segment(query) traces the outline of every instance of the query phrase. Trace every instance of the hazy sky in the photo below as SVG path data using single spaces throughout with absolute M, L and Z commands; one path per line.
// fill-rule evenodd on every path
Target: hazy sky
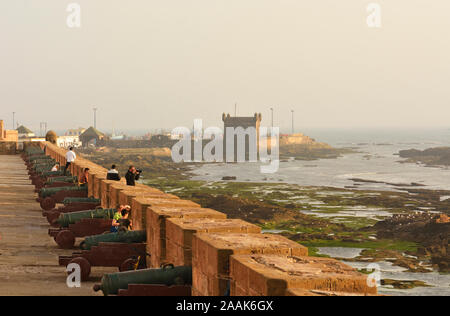
M 303 127 L 413 127 L 449 126 L 450 110 L 450 2 L 446 0 L 398 0 L 392 1 L 336 0 L 104 0 L 11 0 L 0 2 L 0 115 L 11 128 L 13 110 L 20 123 L 38 131 L 40 121 L 47 121 L 49 128 L 58 129 L 92 125 L 92 106 L 98 106 L 98 125 L 99 129 L 166 128 L 177 126 L 192 126 L 193 118 L 202 118 L 207 126 L 222 126 L 221 112 L 234 112 L 234 103 L 238 102 L 238 115 L 263 114 L 263 125 L 270 125 L 270 106 L 275 108 L 275 126 L 290 127 L 291 117 L 290 109 L 294 109 L 297 130 Z M 382 8 L 382 25 L 380 29 L 368 28 L 366 7 L 371 2 L 378 2 Z M 68 28 L 66 6 L 74 1 L 81 5 L 81 28 Z

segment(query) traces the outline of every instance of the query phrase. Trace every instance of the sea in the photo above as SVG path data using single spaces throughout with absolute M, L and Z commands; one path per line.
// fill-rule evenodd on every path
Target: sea
M 350 179 L 355 178 L 378 182 L 360 182 L 357 188 L 367 190 L 380 190 L 397 191 L 399 187 L 391 184 L 422 184 L 420 188 L 450 190 L 450 167 L 428 167 L 422 164 L 410 163 L 401 163 L 403 159 L 398 156 L 399 150 L 414 149 L 421 150 L 434 147 L 450 146 L 450 128 L 431 128 L 427 129 L 306 129 L 301 132 L 321 142 L 326 142 L 334 147 L 353 148 L 357 153 L 347 154 L 335 159 L 322 159 L 310 161 L 289 160 L 281 162 L 278 171 L 272 174 L 261 173 L 261 163 L 226 164 L 220 163 L 198 165 L 193 170 L 193 180 L 219 181 L 225 176 L 235 176 L 237 181 L 288 183 L 306 186 L 323 186 L 341 188 L 352 187 L 355 183 Z M 378 262 L 381 278 L 399 280 L 421 280 L 430 286 L 411 289 L 393 289 L 392 287 L 379 285 L 378 289 L 380 294 L 391 295 L 412 295 L 416 296 L 427 295 L 450 295 L 450 275 L 435 271 L 427 273 L 411 273 L 400 267 L 394 266 L 389 262 Z M 319 249 L 320 253 L 339 258 L 354 258 L 363 250 L 359 248 L 324 247 Z M 356 268 L 365 268 L 368 263 L 349 261 L 348 264 Z
M 450 129 L 425 129 L 423 130 L 405 129 L 314 129 L 302 131 L 305 135 L 312 137 L 318 141 L 327 143 L 334 147 L 353 148 L 357 153 L 344 155 L 335 159 L 323 159 L 308 161 L 295 160 L 281 161 L 277 172 L 270 174 L 261 173 L 261 163 L 225 163 L 203 164 L 193 170 L 194 175 L 193 179 L 199 180 L 214 181 L 220 180 L 223 176 L 235 176 L 237 181 L 266 182 L 281 182 L 306 186 L 325 186 L 343 188 L 355 185 L 352 178 L 381 182 L 383 183 L 363 182 L 359 183 L 358 188 L 366 190 L 397 190 L 398 187 L 391 184 L 409 184 L 414 183 L 422 185 L 427 189 L 435 189 L 450 190 L 450 167 L 428 167 L 422 164 L 408 163 L 401 163 L 403 159 L 398 156 L 399 150 L 412 149 L 424 149 L 434 147 L 450 146 Z

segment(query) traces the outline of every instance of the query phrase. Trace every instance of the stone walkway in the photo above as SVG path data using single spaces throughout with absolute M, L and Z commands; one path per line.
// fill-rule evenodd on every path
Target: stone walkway
M 63 295 L 67 296 L 74 295 L 102 295 L 91 290 L 94 283 L 98 283 L 102 275 L 109 272 L 117 272 L 115 268 L 93 268 L 91 282 L 83 283 L 81 288 L 67 288 L 66 279 L 65 267 L 58 266 L 58 255 L 70 255 L 72 250 L 62 250 L 57 248 L 56 244 L 48 234 L 49 223 L 42 215 L 42 210 L 36 200 L 37 195 L 29 179 L 25 164 L 19 156 L 12 156 L 0 155 L 0 295 Z

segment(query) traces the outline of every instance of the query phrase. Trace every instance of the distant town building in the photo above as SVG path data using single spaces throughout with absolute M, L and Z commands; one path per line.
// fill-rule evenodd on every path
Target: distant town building
M 65 136 L 79 136 L 85 132 L 86 130 L 87 129 L 81 127 L 77 129 L 71 129 L 67 130 L 67 133 L 66 131 Z
M 82 143 L 83 148 L 84 147 L 88 147 L 90 145 L 96 146 L 98 141 L 102 140 L 106 137 L 105 136 L 104 134 L 93 127 L 92 126 L 89 128 L 80 135 L 79 138 Z
M 34 142 L 42 142 L 46 141 L 45 138 L 46 137 L 35 137 L 27 139 L 27 141 Z
M 22 125 L 21 126 L 17 128 L 18 136 L 20 139 L 27 138 L 31 138 L 35 137 L 35 133 L 26 127 Z
M 124 140 L 126 138 L 125 135 L 113 135 L 115 136 L 111 136 L 110 139 L 113 140 Z
M 17 130 L 6 130 L 4 124 L 3 120 L 0 120 L 0 154 L 15 154 L 18 146 L 18 134 Z
M 174 143 L 170 136 L 168 135 L 152 135 L 150 141 L 152 147 L 168 147 L 173 145 Z
M 79 136 L 59 136 L 57 139 L 57 145 L 62 148 L 64 148 L 75 147 L 76 148 L 81 146 L 82 144 L 80 140 Z
M 312 138 L 301 133 L 297 133 L 295 134 L 284 134 L 280 135 L 280 145 L 310 145 L 315 143 L 315 139 Z
M 2 120 L 0 120 L 0 141 L 5 142 L 18 142 L 18 131 L 16 130 L 6 130 L 4 125 L 4 121 Z

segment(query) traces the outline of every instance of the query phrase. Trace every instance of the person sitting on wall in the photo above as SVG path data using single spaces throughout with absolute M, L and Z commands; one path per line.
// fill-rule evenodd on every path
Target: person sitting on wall
M 118 227 L 120 226 L 120 222 L 119 222 L 122 217 L 122 211 L 125 207 L 124 205 L 120 205 L 116 212 L 115 213 L 113 217 L 112 226 L 110 231 L 113 232 L 118 232 Z
M 107 172 L 107 180 L 120 181 L 121 178 L 117 169 L 116 170 L 116 165 L 112 165 L 111 169 Z
M 127 185 L 131 186 L 135 186 L 135 181 L 139 180 L 141 172 L 137 170 L 134 166 L 130 166 L 128 171 L 125 177 L 126 179 Z
M 79 184 L 81 186 L 87 186 L 89 181 L 89 168 L 85 168 L 81 176 L 80 175 Z
M 119 232 L 125 232 L 132 229 L 132 222 L 130 218 L 129 220 L 129 217 L 131 213 L 131 208 L 128 206 L 122 210 L 122 217 L 119 221 L 118 233 Z
M 131 210 L 131 207 L 128 205 L 120 205 L 113 217 L 112 226 L 110 231 L 114 233 L 114 232 L 118 232 L 120 227 L 121 227 L 122 219 L 124 219 L 124 214 L 126 217 L 125 219 L 129 221 L 129 225 L 127 226 L 131 226 L 131 221 L 128 220 L 128 217 Z
M 73 147 L 70 147 L 68 152 L 66 154 L 66 163 L 64 172 L 64 176 L 66 176 L 67 172 L 67 171 L 70 166 L 76 159 L 76 155 L 73 150 Z

